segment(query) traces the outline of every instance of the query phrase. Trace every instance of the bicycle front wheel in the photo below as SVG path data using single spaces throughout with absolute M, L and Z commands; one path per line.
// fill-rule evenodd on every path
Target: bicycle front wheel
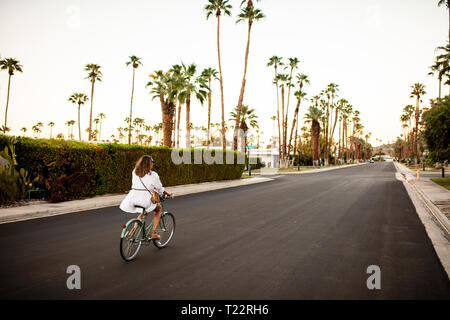
M 140 248 L 143 237 L 143 225 L 141 221 L 135 220 L 128 225 L 124 235 L 121 239 L 120 244 L 120 253 L 123 259 L 127 262 L 133 260 L 136 256 Z
M 153 240 L 154 245 L 159 248 L 163 248 L 167 246 L 168 243 L 172 240 L 175 230 L 175 219 L 173 215 L 168 212 L 161 216 L 160 222 L 158 226 L 157 231 L 160 236 L 160 240 Z

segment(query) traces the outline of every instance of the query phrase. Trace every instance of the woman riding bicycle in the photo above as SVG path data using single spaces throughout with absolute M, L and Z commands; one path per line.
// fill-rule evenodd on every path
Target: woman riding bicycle
M 159 195 L 165 194 L 171 197 L 171 194 L 164 189 L 159 178 L 159 176 L 156 172 L 152 171 L 153 165 L 155 162 L 152 157 L 148 155 L 144 155 L 138 160 L 132 173 L 132 188 L 120 205 L 120 209 L 126 212 L 133 213 L 137 212 L 136 206 L 143 207 L 145 212 L 139 215 L 137 219 L 142 220 L 144 214 L 148 214 L 147 213 L 155 210 L 155 214 L 153 218 L 153 222 L 152 239 L 161 239 L 157 232 L 157 227 L 160 221 L 162 208 L 159 202 L 157 203 L 152 202 L 152 197 L 155 192 Z

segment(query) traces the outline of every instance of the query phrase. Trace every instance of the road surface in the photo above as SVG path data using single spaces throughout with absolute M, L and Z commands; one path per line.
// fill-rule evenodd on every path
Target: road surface
M 313 174 L 281 176 L 270 182 L 179 197 L 165 202 L 165 207 L 176 215 L 177 227 L 175 237 L 169 247 L 159 250 L 152 245 L 142 248 L 136 260 L 130 263 L 123 262 L 119 253 L 119 238 L 122 226 L 131 216 L 122 214 L 117 207 L 89 211 L 0 225 L 0 299 L 450 299 L 450 287 L 448 278 L 420 221 L 401 181 L 395 180 L 395 169 L 392 162 L 383 162 Z M 66 271 L 69 265 L 78 265 L 81 269 L 81 290 L 68 290 L 66 284 L 69 275 Z M 369 276 L 366 269 L 372 265 L 379 266 L 381 271 L 381 290 L 368 290 L 366 282 Z

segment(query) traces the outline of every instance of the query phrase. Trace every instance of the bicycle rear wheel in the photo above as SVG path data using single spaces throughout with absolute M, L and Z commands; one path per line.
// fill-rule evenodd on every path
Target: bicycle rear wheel
M 158 226 L 157 231 L 161 238 L 160 240 L 153 240 L 154 245 L 159 248 L 163 248 L 167 246 L 167 245 L 172 239 L 174 234 L 175 228 L 175 220 L 174 215 L 168 212 L 161 216 L 160 222 Z
M 142 241 L 143 237 L 142 231 L 143 232 L 142 222 L 138 220 L 135 220 L 128 225 L 124 235 L 121 239 L 120 244 L 120 253 L 123 259 L 127 262 L 133 260 L 136 256 L 141 246 Z

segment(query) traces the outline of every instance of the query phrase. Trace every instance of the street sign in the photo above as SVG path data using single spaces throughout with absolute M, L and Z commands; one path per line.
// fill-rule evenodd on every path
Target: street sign
M 248 149 L 252 149 L 257 147 L 255 146 L 247 145 L 246 148 Z

